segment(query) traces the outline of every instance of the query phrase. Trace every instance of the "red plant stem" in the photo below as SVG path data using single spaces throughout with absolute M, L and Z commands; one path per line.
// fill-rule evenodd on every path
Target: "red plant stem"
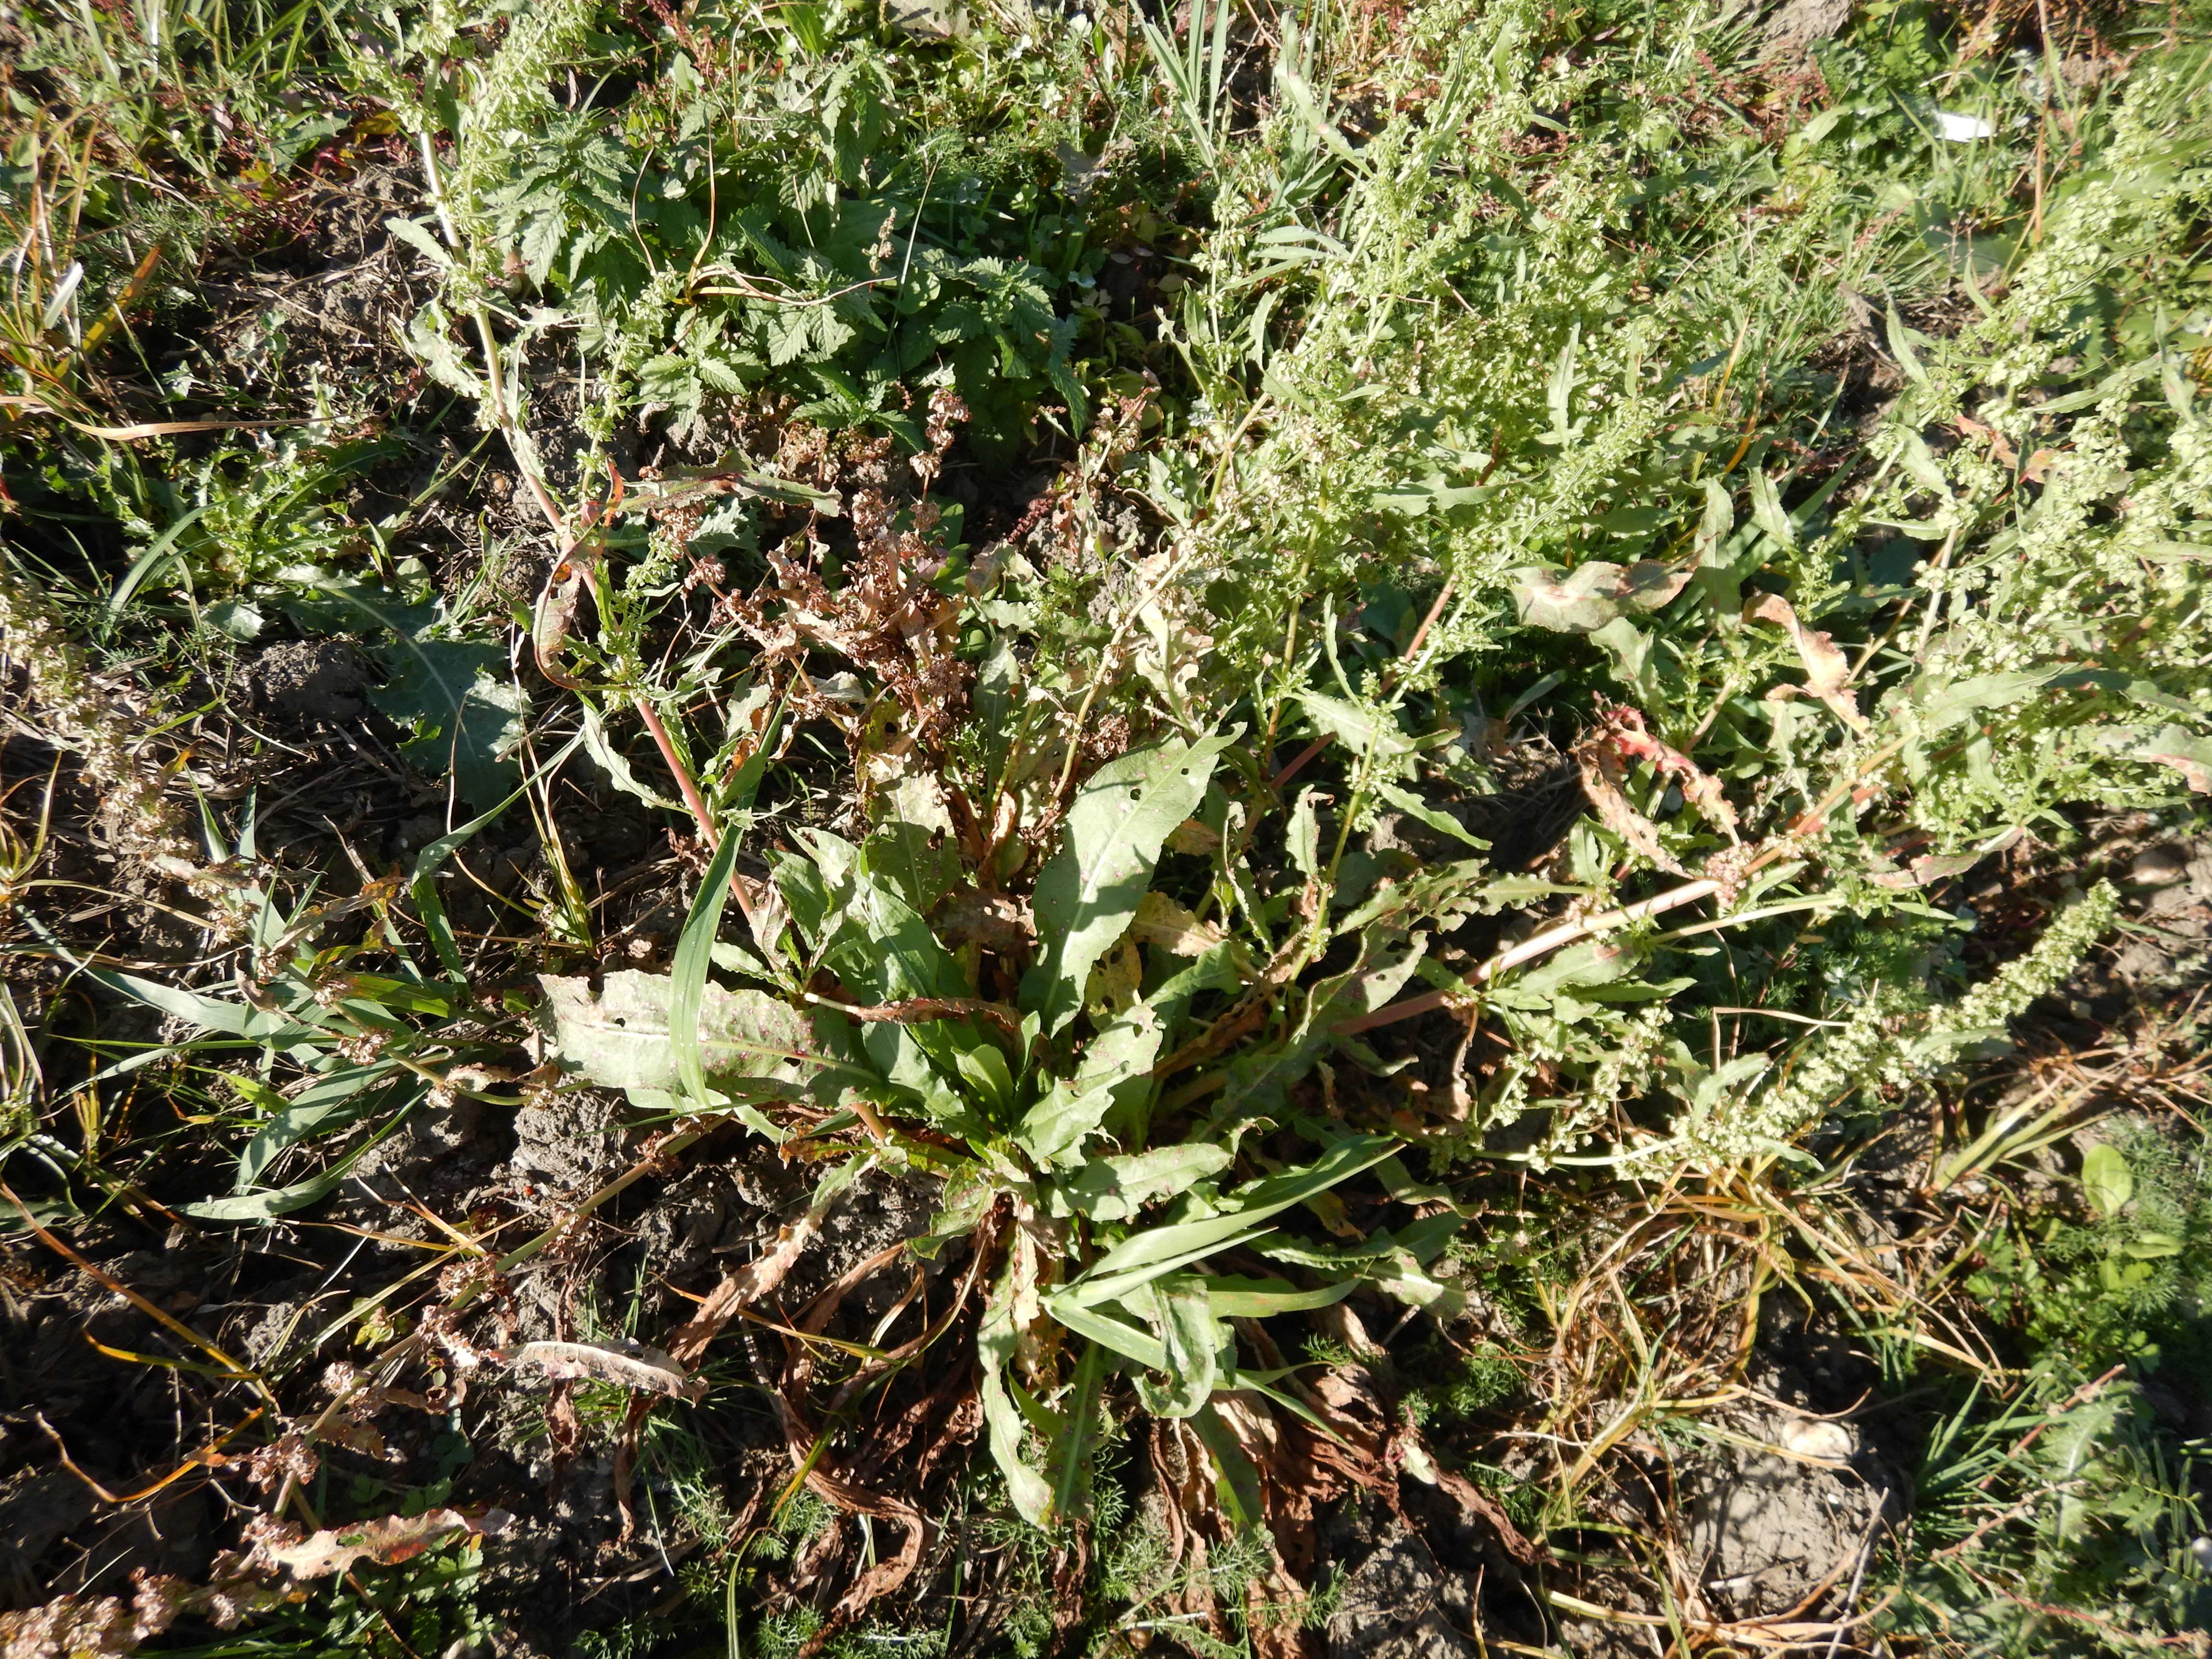
M 634 697 L 634 704 L 667 767 L 675 778 L 684 801 L 711 850 L 718 850 L 719 840 L 708 809 L 674 746 L 671 738 L 648 696 L 641 693 Z

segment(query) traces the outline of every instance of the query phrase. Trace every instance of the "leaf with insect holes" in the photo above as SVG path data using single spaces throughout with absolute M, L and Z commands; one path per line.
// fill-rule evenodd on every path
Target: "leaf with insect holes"
M 1065 1428 L 1048 1446 L 1045 1473 L 1052 1486 L 1052 1513 L 1060 1517 L 1079 1517 L 1088 1512 L 1093 1470 L 1107 1422 L 1100 1401 L 1109 1368 L 1109 1351 L 1095 1343 L 1085 1347 L 1063 1408 Z
M 1057 1031 L 1074 1018 L 1092 967 L 1134 919 L 1166 840 L 1199 806 L 1218 756 L 1231 738 L 1219 735 L 1188 745 L 1177 742 L 1125 755 L 1101 768 L 1078 792 L 1069 810 L 1060 847 L 1047 862 L 1036 886 L 1033 905 L 1042 946 L 1040 959 L 1021 982 L 1021 1006 L 1042 1016 L 1048 1031 Z
M 1162 1348 L 1164 1384 L 1143 1376 L 1136 1380 L 1139 1396 L 1147 1412 L 1158 1417 L 1187 1418 L 1194 1414 L 1210 1398 L 1223 1370 L 1222 1354 L 1226 1330 L 1213 1316 L 1204 1280 L 1193 1274 L 1181 1273 L 1154 1279 L 1127 1299 L 1127 1305 L 1146 1317 Z
M 1746 619 L 1774 623 L 1788 631 L 1807 672 L 1807 689 L 1854 731 L 1863 733 L 1869 729 L 1869 721 L 1860 711 L 1849 685 L 1850 672 L 1848 660 L 1829 634 L 1808 628 L 1800 620 L 1789 603 L 1778 594 L 1764 594 L 1746 611 Z

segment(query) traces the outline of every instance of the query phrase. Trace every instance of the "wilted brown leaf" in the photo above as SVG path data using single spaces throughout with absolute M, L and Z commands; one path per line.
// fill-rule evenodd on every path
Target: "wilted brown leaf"
M 1745 618 L 1776 623 L 1788 630 L 1808 674 L 1807 690 L 1834 712 L 1853 731 L 1863 733 L 1869 729 L 1868 721 L 1859 710 L 1849 685 L 1849 663 L 1829 634 L 1808 629 L 1800 620 L 1786 599 L 1771 592 L 1762 596 L 1746 609 Z
M 1195 957 L 1223 941 L 1226 935 L 1218 924 L 1200 921 L 1194 913 L 1164 893 L 1147 890 L 1141 898 L 1129 934 L 1137 942 L 1152 945 L 1182 957 Z
M 579 1342 L 539 1341 L 525 1344 L 503 1356 L 509 1364 L 532 1368 L 554 1379 L 588 1379 L 606 1382 L 623 1388 L 665 1396 L 696 1400 L 705 1389 L 702 1381 L 687 1375 L 667 1355 L 656 1349 L 642 1346 L 627 1350 L 610 1345 Z
M 1182 854 L 1203 857 L 1209 856 L 1222 845 L 1220 835 L 1197 819 L 1188 819 L 1178 826 L 1168 837 L 1167 845 L 1170 850 Z
M 1630 803 L 1622 787 L 1624 774 L 1618 751 L 1601 732 L 1584 738 L 1572 750 L 1586 793 L 1601 822 L 1632 849 L 1660 867 L 1677 874 L 1687 873 L 1662 843 L 1656 826 Z
M 441 1540 L 457 1534 L 497 1533 L 509 1519 L 504 1511 L 492 1510 L 476 1520 L 453 1509 L 438 1509 L 414 1516 L 392 1516 L 349 1526 L 319 1530 L 294 1542 L 276 1542 L 264 1537 L 250 1559 L 285 1573 L 295 1580 L 313 1580 L 347 1571 L 362 1563 L 383 1566 L 402 1564 Z

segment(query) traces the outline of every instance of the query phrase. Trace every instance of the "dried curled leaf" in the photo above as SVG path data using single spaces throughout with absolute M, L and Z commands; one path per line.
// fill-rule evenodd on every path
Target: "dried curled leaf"
M 1618 751 L 1600 732 L 1577 744 L 1573 752 L 1586 793 L 1601 823 L 1622 840 L 1632 849 L 1661 868 L 1677 874 L 1687 873 L 1662 844 L 1656 826 L 1632 805 L 1623 789 L 1624 773 Z
M 605 1382 L 628 1389 L 694 1401 L 704 1391 L 704 1381 L 687 1375 L 664 1352 L 643 1346 L 628 1348 L 605 1344 L 556 1341 L 529 1342 L 503 1355 L 508 1364 L 534 1368 L 554 1380 L 585 1379 Z
M 1187 819 L 1171 833 L 1167 841 L 1168 848 L 1180 854 L 1204 857 L 1211 856 L 1223 843 L 1219 834 L 1199 820 Z
M 1961 854 L 1944 855 L 1923 855 L 1913 858 L 1905 870 L 1878 870 L 1869 877 L 1875 885 L 1892 890 L 1903 890 L 1927 887 L 1940 879 L 1963 874 L 1982 860 L 1984 854 L 1976 852 Z
M 821 1212 L 811 1211 L 794 1224 L 781 1230 L 775 1245 L 751 1263 L 726 1276 L 708 1294 L 692 1319 L 670 1337 L 672 1362 L 694 1365 L 737 1310 L 773 1292 L 782 1282 L 805 1249 L 820 1232 Z
M 2142 759 L 2169 767 L 2179 773 L 2191 792 L 2199 794 L 2212 794 L 2212 743 L 2197 737 L 2178 726 L 2169 725 L 2160 729 L 2140 752 Z
M 1737 840 L 1740 821 L 1734 805 L 1727 799 L 1717 780 L 1698 767 L 1691 758 L 1648 732 L 1641 712 L 1630 707 L 1606 710 L 1602 729 L 1605 741 L 1625 758 L 1644 760 L 1662 775 L 1674 779 L 1686 797 L 1708 820 L 1721 828 L 1732 842 Z
M 1746 619 L 1774 623 L 1788 630 L 1807 672 L 1807 690 L 1832 710 L 1853 731 L 1864 734 L 1870 726 L 1859 710 L 1849 685 L 1850 671 L 1847 660 L 1829 634 L 1806 628 L 1784 598 L 1769 592 L 1747 608 Z

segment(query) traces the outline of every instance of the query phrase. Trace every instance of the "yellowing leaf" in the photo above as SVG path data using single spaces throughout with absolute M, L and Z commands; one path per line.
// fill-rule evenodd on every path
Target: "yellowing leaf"
M 297 1580 L 311 1580 L 340 1574 L 363 1562 L 388 1566 L 405 1562 L 443 1539 L 459 1534 L 499 1530 L 508 1519 L 503 1511 L 490 1511 L 477 1522 L 453 1509 L 437 1509 L 416 1516 L 392 1516 L 316 1532 L 295 1542 L 264 1544 L 256 1553 L 256 1565 L 261 1559 Z
M 1672 601 L 1687 583 L 1692 572 L 1686 568 L 1677 570 L 1654 561 L 1642 561 L 1627 567 L 1603 561 L 1589 561 L 1564 575 L 1546 567 L 1528 567 L 1509 573 L 1520 621 L 1524 624 L 1563 633 L 1589 634 L 1607 625 L 1629 610 L 1654 611 Z
M 673 1091 L 679 1077 L 671 1031 L 672 978 L 624 969 L 605 975 L 596 995 L 587 978 L 542 975 L 558 1058 L 587 1082 L 604 1087 Z M 811 1042 L 810 1024 L 802 1013 L 768 994 L 752 989 L 730 990 L 708 981 L 696 1022 L 703 1070 L 708 1079 L 799 1077 Z
M 1147 891 L 1139 902 L 1129 936 L 1137 942 L 1152 945 L 1181 957 L 1197 957 L 1224 941 L 1225 934 L 1217 923 L 1200 921 L 1195 914 L 1164 893 Z

